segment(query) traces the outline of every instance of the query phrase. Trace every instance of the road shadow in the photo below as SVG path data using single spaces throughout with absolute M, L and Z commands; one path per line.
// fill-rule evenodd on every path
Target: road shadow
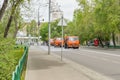
M 60 59 L 58 59 L 55 57 L 51 55 L 49 55 L 45 52 L 41 52 L 31 51 L 30 50 L 28 58 L 28 62 L 27 65 L 28 63 L 27 68 L 29 70 L 38 70 L 49 69 L 55 67 L 59 67 L 65 65 L 65 63 L 60 61 Z

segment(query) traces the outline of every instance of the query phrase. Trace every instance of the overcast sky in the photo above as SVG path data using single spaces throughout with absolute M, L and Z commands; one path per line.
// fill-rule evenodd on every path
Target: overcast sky
M 77 4 L 76 0 L 53 0 L 57 2 L 55 3 L 59 3 L 57 4 L 61 7 L 60 8 L 63 12 L 64 17 L 69 20 L 72 21 L 73 17 L 73 13 L 76 8 L 78 8 L 78 4 Z M 32 18 L 31 19 L 37 18 L 36 19 L 37 21 L 38 17 L 37 15 L 38 13 L 38 6 L 40 6 L 40 7 L 40 11 L 39 9 L 41 17 L 39 18 L 43 19 L 43 17 L 45 21 L 48 21 L 48 6 L 44 7 L 43 7 L 39 5 L 42 4 L 48 3 L 49 0 L 31 0 L 32 2 L 32 10 L 31 8 L 32 12 L 31 15 L 32 13 Z
M 63 12 L 65 18 L 71 20 L 73 19 L 73 13 L 76 8 L 78 8 L 78 4 L 77 4 L 76 0 L 53 0 L 57 2 L 55 3 L 59 3 L 57 4 L 61 7 L 60 8 Z M 44 21 L 48 21 L 48 6 L 46 7 L 41 7 L 39 11 L 40 11 L 40 15 L 42 15 L 42 17 L 46 20 Z M 35 13 L 39 12 L 38 11 L 37 7 L 38 9 L 38 5 L 36 5 L 37 0 L 33 0 L 33 2 L 36 4 L 33 6 L 36 6 L 35 9 L 36 7 L 35 11 L 36 9 Z M 42 1 L 38 0 L 41 2 L 37 4 L 41 4 L 48 3 L 48 0 L 40 0 Z M 37 16 L 36 15 L 36 17 L 37 17 Z
M 58 6 L 59 4 L 62 11 L 63 11 L 64 17 L 70 20 L 74 19 L 73 18 L 73 13 L 76 8 L 78 8 L 78 4 L 77 4 L 76 0 L 55 0 L 58 4 Z M 48 3 L 48 0 L 30 0 L 32 1 L 32 5 L 30 6 L 32 6 L 31 13 L 29 13 L 33 16 L 31 16 L 32 18 L 31 19 L 37 18 L 35 19 L 37 19 L 38 8 L 38 4 L 44 3 Z M 48 21 L 48 7 L 42 7 L 42 9 L 40 9 L 40 12 L 42 16 L 45 20 L 46 21 Z M 0 7 L 2 4 L 3 0 L 0 0 Z M 25 12 L 26 14 L 27 16 L 27 12 Z
M 64 17 L 70 20 L 74 19 L 73 18 L 73 13 L 76 8 L 78 8 L 78 4 L 77 4 L 76 0 L 56 0 L 61 7 L 61 9 L 64 13 Z

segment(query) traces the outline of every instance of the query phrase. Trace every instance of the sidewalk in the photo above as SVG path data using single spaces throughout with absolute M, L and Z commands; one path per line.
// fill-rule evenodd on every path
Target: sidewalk
M 86 67 L 69 60 L 68 60 L 64 58 L 62 62 L 60 59 L 61 58 L 56 55 L 51 53 L 51 55 L 48 55 L 47 52 L 40 47 L 36 46 L 37 47 L 30 47 L 29 52 L 27 64 L 27 67 L 25 80 L 114 80 L 112 79 L 107 77 L 87 68 Z
M 91 80 L 89 79 L 84 75 L 78 71 L 73 68 L 69 65 L 63 61 L 60 61 L 60 59 L 52 55 L 48 55 L 47 52 L 41 49 L 37 50 L 33 50 L 31 47 L 29 52 L 27 66 L 26 76 L 25 80 Z

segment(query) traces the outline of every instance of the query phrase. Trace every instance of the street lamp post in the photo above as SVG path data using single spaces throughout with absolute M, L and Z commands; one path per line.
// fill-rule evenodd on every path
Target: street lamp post
M 61 60 L 62 62 L 62 58 L 63 54 L 62 56 L 63 50 L 63 12 L 62 14 L 62 18 L 61 16 L 62 20 L 62 41 L 61 52 Z
M 39 25 L 40 26 L 39 14 L 39 11 L 40 7 L 38 7 L 38 43 L 39 45 L 39 41 L 40 31 L 39 29 L 40 29 Z
M 38 28 L 40 24 L 39 15 L 39 11 L 40 7 L 38 7 Z
M 49 38 L 48 43 L 48 55 L 50 55 L 51 51 L 50 46 L 50 42 L 51 32 L 50 28 L 51 30 L 50 26 L 51 27 L 50 21 L 51 19 L 51 14 L 50 16 L 51 12 L 51 0 L 49 0 L 49 12 L 48 16 L 49 16 L 48 29 L 48 40 Z
M 38 27 L 38 42 L 40 38 L 40 22 L 41 24 L 40 19 L 40 17 L 39 19 L 40 15 L 40 7 L 43 6 L 41 7 L 46 7 L 48 5 L 46 4 L 40 4 L 38 8 L 38 25 L 37 23 Z M 44 19 L 41 20 L 44 21 Z

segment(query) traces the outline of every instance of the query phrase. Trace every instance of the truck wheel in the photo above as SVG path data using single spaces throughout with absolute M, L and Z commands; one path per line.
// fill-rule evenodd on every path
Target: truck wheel
M 76 47 L 76 49 L 79 49 L 79 47 Z
M 66 48 L 64 49 L 68 48 L 67 44 L 66 43 L 64 47 Z
M 79 49 L 79 47 L 73 47 L 73 49 Z
M 53 46 L 56 48 L 56 45 Z

